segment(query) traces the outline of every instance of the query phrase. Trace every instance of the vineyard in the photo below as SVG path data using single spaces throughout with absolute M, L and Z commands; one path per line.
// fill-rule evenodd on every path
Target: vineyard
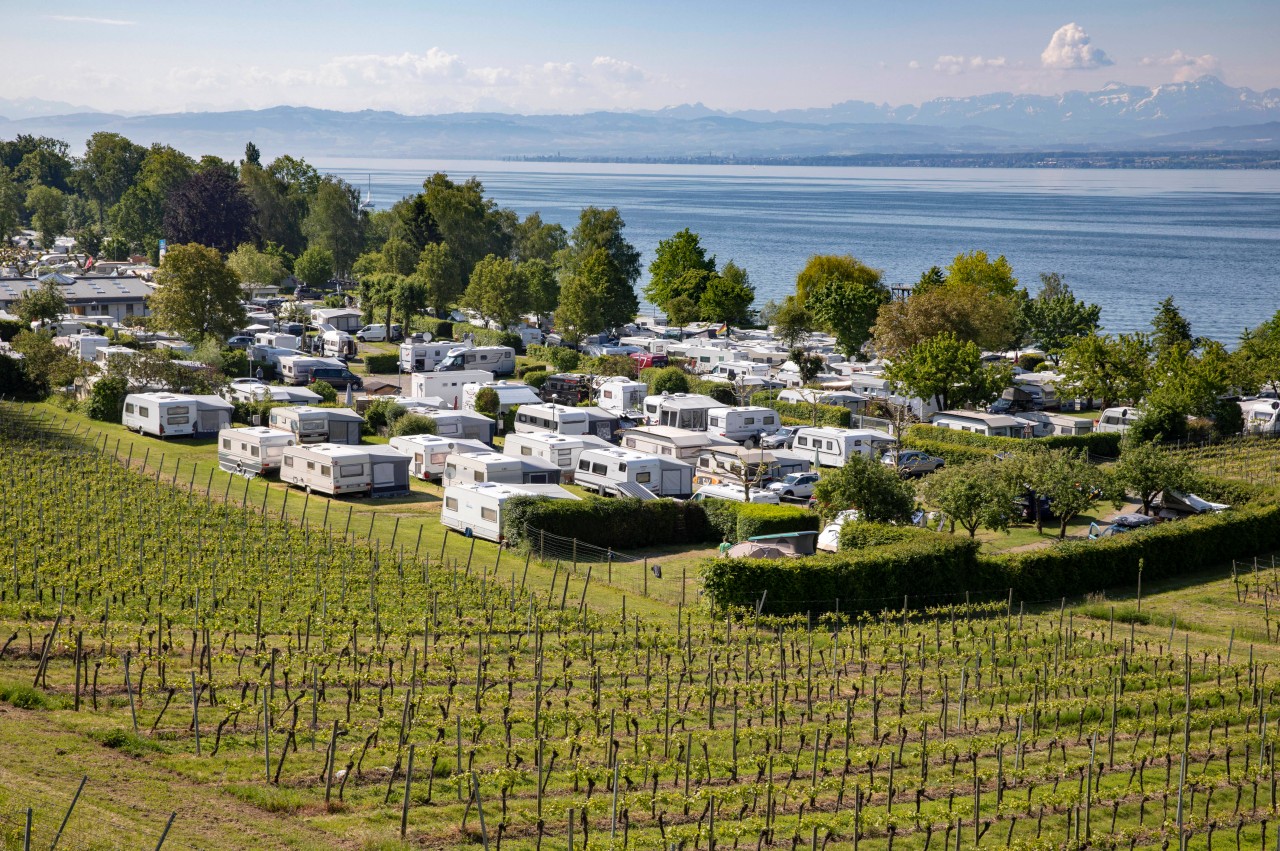
M 295 522 L 290 515 L 140 474 L 99 442 L 40 422 L 16 406 L 0 405 L 0 547 L 12 564 L 0 577 L 0 733 L 10 765 L 27 765 L 40 782 L 0 773 L 0 834 L 6 848 L 20 848 L 30 807 L 33 842 L 67 848 L 199 847 L 581 849 L 871 848 L 1280 848 L 1274 749 L 1280 735 L 1270 602 L 1280 591 L 1280 573 L 1266 561 L 1217 584 L 1230 595 L 1231 633 L 1155 615 L 1150 604 L 1033 605 L 1019 601 L 910 600 L 872 613 L 780 618 L 749 611 L 713 612 L 695 598 L 668 608 L 589 605 L 586 577 L 510 552 L 475 560 L 384 543 L 340 523 Z M 79 810 L 73 804 L 81 764 L 55 767 L 79 753 L 86 765 L 117 759 L 108 776 L 91 776 Z M 134 777 L 148 801 L 114 801 L 101 788 Z M 169 804 L 183 786 L 201 789 L 203 805 Z
M 1250 483 L 1275 487 L 1277 483 L 1277 474 L 1280 469 L 1280 442 L 1273 438 L 1253 436 L 1236 438 L 1218 443 L 1188 447 L 1179 451 L 1192 465 L 1202 472 L 1222 478 L 1239 479 Z

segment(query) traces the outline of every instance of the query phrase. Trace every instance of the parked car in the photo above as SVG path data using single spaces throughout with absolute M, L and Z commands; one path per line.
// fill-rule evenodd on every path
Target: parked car
M 390 332 L 385 324 L 378 323 L 365 326 L 356 333 L 357 340 L 361 342 L 374 342 L 395 341 L 402 339 L 403 333 L 401 326 L 394 324 L 390 326 Z
M 226 345 L 229 349 L 246 350 L 256 342 L 252 336 L 242 335 L 237 335 L 228 339 Z
M 795 437 L 799 427 L 791 426 L 783 426 L 773 433 L 768 435 L 761 436 L 759 444 L 760 448 L 767 449 L 791 448 Z
M 289 334 L 301 338 L 306 334 L 306 326 L 298 322 L 286 322 L 280 324 L 277 329 L 278 333 Z
M 882 462 L 887 465 L 892 466 L 896 465 L 899 472 L 903 477 L 915 477 L 922 476 L 940 469 L 945 466 L 944 459 L 917 450 L 905 450 L 896 453 L 888 452 L 882 456 Z
M 340 391 L 344 390 L 349 386 L 356 390 L 363 390 L 363 380 L 346 368 L 334 367 L 317 367 L 312 370 L 310 383 L 314 384 L 319 381 L 323 381 Z
M 1140 514 L 1132 513 L 1130 514 L 1121 514 L 1102 524 L 1091 522 L 1088 536 L 1089 540 L 1110 537 L 1136 529 L 1153 525 L 1158 522 L 1156 518 Z
M 806 498 L 812 496 L 820 475 L 816 473 L 807 472 L 789 474 L 779 481 L 774 482 L 768 485 L 768 489 L 786 498 Z

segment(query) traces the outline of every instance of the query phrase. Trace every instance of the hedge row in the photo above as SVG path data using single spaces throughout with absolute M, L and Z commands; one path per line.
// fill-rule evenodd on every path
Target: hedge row
M 993 449 L 967 446 L 942 441 L 913 438 L 909 435 L 902 442 L 902 447 L 924 452 L 942 458 L 949 464 L 955 465 L 992 459 L 997 451 Z
M 450 320 L 446 320 L 429 317 L 423 317 L 416 320 L 419 325 L 425 330 L 431 334 L 433 340 L 445 340 L 453 338 L 454 323 Z
M 909 448 L 925 450 L 916 442 L 946 443 L 999 451 L 1012 450 L 1030 445 L 1051 448 L 1087 449 L 1091 454 L 1112 458 L 1118 457 L 1123 435 L 1118 433 L 1092 433 L 1080 435 L 1055 435 L 1037 438 L 1025 439 L 989 436 L 924 424 L 917 424 L 908 428 L 903 444 Z
M 702 502 L 712 534 L 719 540 L 727 540 L 734 544 L 756 536 L 801 531 L 817 531 L 820 527 L 820 519 L 817 514 L 802 507 L 793 505 L 749 504 L 717 499 Z
M 364 358 L 366 370 L 370 375 L 381 374 L 396 374 L 398 370 L 399 358 L 397 354 L 367 354 Z
M 708 559 L 702 570 L 704 587 L 716 605 L 754 606 L 767 589 L 766 610 L 775 613 L 823 611 L 840 607 L 841 612 L 858 608 L 878 609 L 892 600 L 949 593 L 971 584 L 976 573 L 978 544 L 966 538 L 936 535 L 931 538 L 921 536 L 896 543 L 804 558 L 762 559 Z
M 753 394 L 750 401 L 753 405 L 771 408 L 779 413 L 785 422 L 790 420 L 795 422 L 789 424 L 813 425 L 813 405 L 804 403 L 796 403 L 777 401 L 778 391 L 770 390 Z M 852 415 L 849 409 L 839 406 L 818 404 L 817 422 L 818 426 L 850 427 Z
M 536 548 L 537 540 L 525 540 L 526 528 L 538 529 L 554 535 L 571 538 L 600 547 L 624 550 L 661 545 L 705 543 L 712 536 L 706 513 L 698 503 L 663 499 L 656 500 L 620 499 L 549 500 L 537 497 L 515 497 L 504 505 L 504 536 L 514 544 L 525 543 Z

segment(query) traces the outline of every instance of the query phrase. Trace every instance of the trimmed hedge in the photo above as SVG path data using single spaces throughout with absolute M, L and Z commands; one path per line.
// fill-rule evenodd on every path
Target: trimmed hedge
M 843 523 L 840 528 L 839 547 L 840 552 L 898 543 L 905 541 L 918 539 L 936 534 L 915 526 L 900 526 L 884 523 L 854 521 Z
M 800 531 L 815 531 L 820 529 L 820 519 L 817 514 L 795 505 L 751 504 L 719 499 L 712 499 L 699 503 L 705 511 L 712 540 L 727 540 L 732 543 L 744 541 L 753 536 Z
M 432 334 L 432 339 L 453 339 L 454 330 L 454 325 L 452 321 L 428 317 L 422 317 L 416 321 L 427 331 Z
M 706 514 L 700 504 L 667 499 L 643 500 L 628 498 L 612 499 L 590 498 L 578 501 L 546 499 L 532 496 L 511 498 L 504 506 L 504 534 L 510 542 L 536 548 L 539 542 L 525 539 L 526 526 L 555 535 L 573 538 L 599 547 L 623 550 L 674 544 L 704 543 L 711 537 Z
M 903 441 L 905 447 L 924 450 L 917 442 L 943 443 L 1001 451 L 1015 450 L 1030 445 L 1055 449 L 1060 448 L 1085 449 L 1092 454 L 1112 458 L 1119 457 L 1123 435 L 1118 433 L 1092 433 L 1081 435 L 1055 435 L 1029 439 L 994 437 L 924 424 L 917 424 L 909 427 Z
M 949 464 L 956 465 L 989 460 L 995 456 L 997 450 L 993 449 L 967 446 L 934 440 L 913 439 L 908 435 L 902 443 L 903 448 L 913 449 L 943 458 Z
M 369 374 L 396 374 L 398 370 L 399 358 L 397 354 L 367 354 L 364 359 L 366 370 Z
M 945 594 L 973 584 L 990 588 L 989 582 L 979 578 L 978 543 L 965 538 L 937 535 L 844 552 L 804 558 L 768 559 L 708 559 L 702 570 L 703 584 L 716 605 L 746 606 L 755 604 L 767 589 L 767 609 L 774 613 L 833 610 L 838 599 L 841 612 L 861 608 L 874 610 L 901 598 Z
M 794 403 L 777 401 L 778 391 L 770 390 L 752 394 L 751 405 L 771 408 L 779 413 L 785 424 L 813 425 L 813 406 L 805 403 Z M 849 428 L 852 420 L 852 414 L 849 409 L 839 406 L 818 404 L 818 425 Z

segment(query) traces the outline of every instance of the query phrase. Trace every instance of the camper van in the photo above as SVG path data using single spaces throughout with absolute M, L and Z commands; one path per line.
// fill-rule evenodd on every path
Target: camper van
M 322 332 L 321 339 L 321 346 L 322 354 L 327 357 L 342 358 L 354 357 L 357 352 L 357 344 L 355 339 L 349 334 L 344 331 L 331 329 Z
M 833 427 L 806 427 L 798 430 L 792 448 L 795 454 L 813 459 L 820 466 L 841 467 L 854 455 L 859 455 L 878 460 L 885 449 L 896 441 L 887 433 L 868 429 L 849 429 Z
M 503 507 L 506 501 L 514 497 L 535 496 L 553 499 L 579 499 L 558 485 L 520 485 L 487 483 L 466 483 L 445 488 L 441 516 L 442 525 L 460 532 L 468 537 L 476 537 L 495 542 L 503 541 Z
M 482 370 L 490 372 L 497 376 L 513 375 L 515 371 L 515 350 L 504 346 L 486 346 L 488 347 L 454 348 L 435 367 L 434 371 L 445 372 L 464 370 Z
M 707 431 L 711 434 L 720 436 L 738 443 L 756 444 L 762 435 L 774 433 L 780 426 L 780 416 L 772 409 L 755 406 L 725 407 L 708 410 Z
M 1102 433 L 1124 433 L 1141 418 L 1142 412 L 1135 408 L 1125 408 L 1115 407 L 1105 409 L 1100 413 L 1099 417 L 1094 423 L 1095 431 Z
M 521 406 L 516 412 L 514 426 L 515 432 L 551 432 L 567 435 L 579 435 L 588 433 L 588 417 L 583 409 L 555 404 L 530 404 Z
M 399 360 L 401 371 L 414 373 L 434 371 L 435 367 L 448 356 L 451 351 L 462 348 L 469 348 L 471 344 L 460 344 L 455 341 L 431 341 L 430 342 L 410 341 L 399 344 Z
M 140 393 L 126 395 L 121 423 L 126 429 L 163 438 L 194 435 L 197 413 L 196 401 L 188 396 L 169 393 Z
M 372 472 L 369 454 L 361 448 L 327 443 L 316 443 L 308 445 L 296 445 L 283 448 L 280 472 L 281 481 L 304 488 L 309 492 L 313 490 L 335 496 L 369 495 L 372 489 Z
M 522 432 L 518 430 L 505 436 L 503 451 L 506 455 L 522 458 L 535 458 L 554 464 L 560 468 L 563 481 L 572 482 L 579 457 L 587 445 L 582 439 L 546 431 Z
M 466 453 L 487 452 L 491 449 L 480 441 L 450 438 L 427 434 L 391 437 L 388 445 L 410 458 L 409 474 L 423 480 L 439 479 L 443 477 L 447 456 L 456 453 Z
M 558 373 L 547 376 L 541 388 L 541 396 L 545 401 L 571 405 L 576 405 L 590 400 L 592 391 L 591 381 L 589 376 L 572 373 Z
M 645 383 L 619 376 L 615 376 L 604 381 L 598 388 L 598 405 L 602 408 L 620 413 L 641 412 L 649 389 Z
M 511 484 L 560 484 L 561 470 L 556 464 L 533 457 L 518 457 L 487 450 L 479 453 L 455 453 L 446 457 L 442 483 L 445 487 L 466 482 L 497 482 Z
M 541 404 L 541 400 L 532 387 L 521 382 L 511 381 L 495 381 L 482 383 L 469 383 L 463 386 L 462 408 L 473 411 L 475 396 L 483 388 L 491 388 L 496 391 L 499 401 L 498 413 L 504 414 L 516 406 Z
M 611 448 L 607 449 L 584 449 L 579 457 L 575 478 L 577 484 L 587 490 L 603 496 L 622 496 L 650 499 L 656 496 L 679 498 L 688 498 L 692 492 L 693 466 L 684 462 L 647 455 L 629 450 Z
M 266 427 L 250 427 L 246 428 L 225 428 L 218 433 L 218 460 L 220 468 L 228 472 L 249 475 L 263 475 L 279 471 L 284 448 L 295 445 L 294 437 L 290 434 Z
M 359 443 L 363 418 L 350 408 L 323 408 L 308 406 L 273 407 L 269 414 L 269 424 L 271 428 L 292 433 L 300 444 L 315 444 L 324 443 L 354 445 Z
M 305 385 L 310 383 L 313 370 L 319 367 L 324 367 L 341 369 L 346 368 L 342 362 L 334 358 L 325 358 L 302 355 L 280 356 L 277 368 L 283 381 L 292 385 Z
M 1239 402 L 1243 417 L 1245 434 L 1272 436 L 1280 434 L 1280 401 L 1272 399 L 1253 399 Z
M 646 423 L 650 425 L 660 425 L 702 431 L 707 430 L 707 415 L 710 410 L 725 407 L 723 403 L 711 397 L 697 394 L 677 393 L 647 396 L 644 401 L 644 414 Z
M 413 374 L 410 382 L 411 394 L 415 397 L 439 397 L 446 405 L 455 409 L 462 407 L 464 395 L 463 388 L 468 383 L 481 384 L 494 382 L 494 373 L 482 370 L 463 370 L 449 372 L 420 371 Z

